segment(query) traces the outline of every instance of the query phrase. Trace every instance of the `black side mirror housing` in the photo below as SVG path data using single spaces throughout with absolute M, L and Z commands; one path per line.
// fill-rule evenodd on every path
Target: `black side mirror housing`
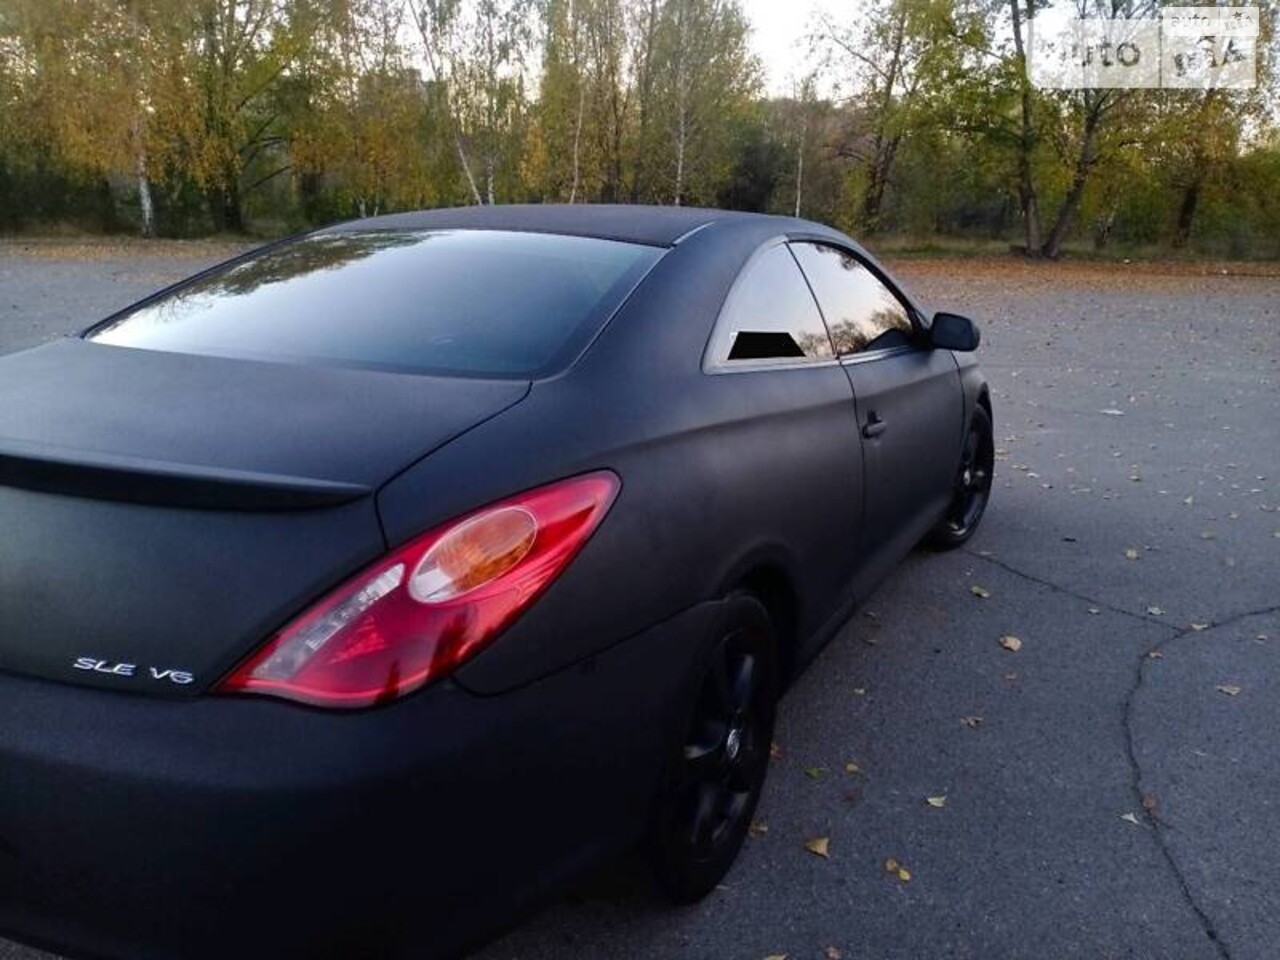
M 967 317 L 951 313 L 939 312 L 934 315 L 930 331 L 930 342 L 933 347 L 962 352 L 971 352 L 977 349 L 981 341 L 980 331 L 976 323 Z

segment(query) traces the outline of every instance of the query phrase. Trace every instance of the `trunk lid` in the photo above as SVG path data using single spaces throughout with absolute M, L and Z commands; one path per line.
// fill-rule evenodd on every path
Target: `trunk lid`
M 438 377 L 152 352 L 67 340 L 0 359 L 0 621 L 0 670 L 141 692 L 187 695 L 204 690 L 316 596 L 386 549 L 372 493 L 391 477 L 444 443 L 523 399 L 528 382 Z

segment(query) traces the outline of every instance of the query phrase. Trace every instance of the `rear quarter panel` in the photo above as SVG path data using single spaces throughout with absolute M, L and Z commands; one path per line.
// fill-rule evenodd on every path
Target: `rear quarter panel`
M 580 555 L 545 595 L 490 648 L 458 672 L 459 682 L 478 692 L 493 693 L 519 686 L 602 650 L 701 601 L 721 595 L 756 564 L 783 570 L 797 592 L 798 636 L 807 636 L 831 614 L 852 576 L 854 539 L 862 501 L 860 451 L 848 380 L 838 365 L 729 374 L 704 374 L 701 360 L 715 318 L 737 271 L 768 233 L 739 232 L 717 237 L 713 225 L 666 256 L 575 368 L 557 379 L 536 383 L 527 400 L 429 457 L 383 490 L 378 502 L 390 542 L 406 540 L 427 525 L 522 489 L 592 469 L 610 468 L 622 478 L 622 490 L 610 514 Z

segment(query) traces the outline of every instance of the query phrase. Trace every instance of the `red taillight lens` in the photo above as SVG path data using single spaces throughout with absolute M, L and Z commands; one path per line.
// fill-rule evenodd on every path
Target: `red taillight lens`
M 610 471 L 568 479 L 494 504 L 413 540 L 331 592 L 279 632 L 217 687 L 219 692 L 265 694 L 330 708 L 357 708 L 393 700 L 445 674 L 479 651 L 518 616 L 570 562 L 608 511 L 621 484 Z

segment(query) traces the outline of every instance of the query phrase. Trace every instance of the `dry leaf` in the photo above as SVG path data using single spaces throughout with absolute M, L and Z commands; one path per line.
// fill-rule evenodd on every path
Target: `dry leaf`
M 1010 635 L 1005 635 L 999 638 L 999 645 L 1006 650 L 1012 652 L 1018 652 L 1022 647 L 1022 640 L 1016 636 Z
M 770 757 L 774 760 L 780 760 L 783 755 L 781 746 L 775 741 L 772 741 L 770 747 Z
M 1147 613 L 1153 616 L 1161 616 L 1166 612 L 1161 607 L 1153 605 L 1147 608 Z
M 843 954 L 839 949 L 833 946 L 828 946 L 824 952 L 824 956 L 825 960 L 843 960 Z
M 1209 624 L 1205 623 L 1191 623 L 1189 628 L 1193 631 L 1200 632 L 1208 629 Z
M 1208 541 L 1216 539 L 1216 534 L 1211 531 L 1203 531 L 1200 535 L 1200 539 Z
M 807 851 L 817 856 L 827 859 L 829 858 L 829 838 L 824 836 L 811 839 L 805 842 L 804 846 Z
M 1215 690 L 1232 697 L 1236 696 L 1242 692 L 1242 688 L 1239 686 L 1231 684 L 1221 684 L 1216 686 L 1215 685 Z
M 1141 825 L 1139 818 L 1134 813 L 1130 812 L 1121 816 L 1121 819 L 1135 825 Z
M 1087 612 L 1091 615 L 1099 615 L 1102 611 L 1096 607 L 1089 607 Z
M 850 761 L 845 764 L 844 769 L 847 774 L 859 774 L 862 772 L 860 767 L 854 762 Z
M 820 766 L 816 766 L 805 769 L 805 775 L 812 780 L 816 780 L 820 779 L 828 772 L 828 768 Z
M 983 721 L 983 717 L 974 715 L 962 717 L 960 721 L 961 724 L 971 729 L 975 729 L 982 725 Z
M 943 795 L 939 795 L 937 796 L 931 796 L 926 798 L 927 805 L 934 808 L 945 808 L 947 801 L 947 796 Z
M 885 860 L 884 865 L 885 871 L 904 883 L 910 881 L 911 875 L 907 868 L 895 858 L 890 857 Z
M 1161 659 L 1165 656 L 1161 651 L 1157 649 L 1153 649 L 1147 653 L 1147 659 Z
M 867 689 L 868 688 L 863 687 L 859 688 L 854 688 L 853 692 L 855 695 L 862 696 L 866 695 Z
M 748 833 L 751 838 L 758 838 L 767 834 L 769 829 L 767 824 L 761 820 L 754 820 L 749 824 Z
M 1157 798 L 1153 795 L 1149 794 L 1142 797 L 1142 807 L 1148 814 L 1153 813 L 1157 805 Z
M 789 960 L 788 954 L 773 954 L 765 957 L 764 956 L 764 960 Z
M 1012 683 L 1019 679 L 1019 674 L 1015 671 L 1008 671 L 1003 676 L 1004 681 Z
M 973 585 L 970 592 L 975 596 L 981 599 L 990 599 L 991 594 L 988 590 L 978 585 Z
M 1139 559 L 1140 555 L 1139 551 L 1137 549 L 1130 547 L 1125 550 L 1125 555 L 1128 560 L 1135 561 Z

